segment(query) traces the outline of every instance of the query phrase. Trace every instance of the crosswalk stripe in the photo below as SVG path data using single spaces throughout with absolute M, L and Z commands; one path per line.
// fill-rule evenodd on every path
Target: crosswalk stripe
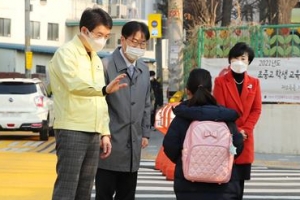
M 53 148 L 54 150 L 56 145 L 55 141 L 54 141 L 49 144 L 44 148 L 38 151 L 39 152 L 48 153 L 52 153 L 53 152 Z
M 252 178 L 251 176 L 251 181 L 290 181 L 288 180 L 293 181 L 300 181 L 300 178 L 291 177 L 285 178 L 272 177 L 268 178 Z
M 154 199 L 158 199 L 156 198 L 165 199 L 175 199 L 175 197 L 176 199 L 175 194 L 151 194 L 151 196 L 150 196 L 147 194 L 136 194 L 136 196 L 135 194 L 136 198 L 144 198 L 151 199 L 149 198 Z
M 11 152 L 32 152 L 53 153 L 51 152 L 55 151 L 55 139 L 51 137 L 48 141 L 27 141 L 29 140 L 21 141 L 8 141 L 0 142 L 0 151 Z
M 280 169 L 274 170 L 268 169 L 267 173 L 272 173 L 270 172 L 275 173 L 280 172 L 289 173 L 293 173 L 298 172 L 300 171 L 295 169 L 291 170 L 285 169 Z M 266 168 L 262 170 L 252 169 L 251 172 L 254 173 L 266 173 L 266 169 L 268 168 Z
M 138 176 L 139 179 L 156 179 L 161 180 L 165 180 L 167 179 L 163 176 L 156 176 L 158 177 L 150 176 Z
M 266 200 L 264 199 L 268 200 L 272 199 L 273 200 L 300 200 L 300 196 L 283 196 L 285 197 L 279 196 L 264 196 L 252 195 L 254 196 L 250 195 L 252 196 L 248 195 L 244 195 L 244 199 L 249 199 L 249 200 L 253 199 L 260 200 Z
M 140 184 L 157 184 L 158 183 L 157 180 L 138 180 L 137 183 Z M 161 182 L 158 184 L 164 185 L 173 186 L 173 182 L 171 181 L 164 181 L 166 182 Z
M 137 186 L 136 190 L 139 191 L 139 190 L 146 191 L 173 191 L 173 188 L 171 187 L 160 187 L 144 186 Z
M 253 166 L 251 173 L 251 180 L 245 182 L 245 191 L 244 200 L 268 200 L 272 199 L 277 200 L 300 200 L 300 169 L 271 169 L 267 167 L 259 166 Z M 141 160 L 141 167 L 138 172 L 138 176 L 136 192 L 136 200 L 148 200 L 152 199 L 161 200 L 170 200 L 177 199 L 173 191 L 173 181 L 167 180 L 166 179 L 159 170 L 154 169 L 155 162 L 150 160 Z M 95 192 L 93 188 L 92 200 L 95 196 Z
M 258 173 L 260 174 L 256 173 L 251 173 L 251 177 L 259 177 L 257 176 L 263 177 L 267 177 L 272 176 L 270 177 L 277 176 L 282 176 L 286 177 L 291 176 L 300 176 L 300 173 Z
M 283 187 L 283 184 L 280 182 L 256 182 L 248 181 L 244 184 L 247 186 L 278 186 Z M 300 186 L 300 183 L 290 182 L 291 183 L 288 182 L 284 183 L 285 188 L 287 186 Z
M 29 151 L 32 152 L 40 152 L 41 149 L 43 149 L 49 145 L 49 143 L 48 142 L 45 142 L 41 143 L 37 146 L 35 146 L 37 147 Z
M 291 189 L 287 188 L 286 189 L 276 188 L 277 189 L 269 188 L 271 189 L 265 188 L 261 189 L 257 188 L 251 189 L 245 187 L 245 188 L 244 192 L 247 193 L 257 193 L 255 194 L 260 193 L 260 194 L 265 193 L 270 193 L 274 194 L 281 193 L 287 193 L 291 194 L 294 193 L 299 194 L 299 188 L 295 189 Z

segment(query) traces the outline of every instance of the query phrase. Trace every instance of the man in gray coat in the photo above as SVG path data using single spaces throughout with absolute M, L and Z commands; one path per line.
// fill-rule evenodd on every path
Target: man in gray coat
M 122 29 L 121 44 L 112 54 L 102 60 L 105 72 L 106 81 L 108 83 L 120 74 L 127 73 L 127 77 L 121 81 L 128 83 L 128 87 L 117 93 L 107 95 L 106 98 L 108 105 L 110 120 L 109 128 L 110 126 L 112 148 L 111 155 L 105 159 L 99 159 L 99 163 L 96 178 L 96 200 L 112 200 L 114 195 L 114 200 L 134 200 L 137 181 L 137 172 L 139 168 L 141 155 L 141 149 L 147 147 L 150 134 L 150 115 L 151 111 L 150 98 L 150 80 L 148 66 L 139 58 L 143 56 L 145 52 L 147 43 L 150 37 L 148 27 L 143 23 L 135 21 L 130 21 L 124 25 Z

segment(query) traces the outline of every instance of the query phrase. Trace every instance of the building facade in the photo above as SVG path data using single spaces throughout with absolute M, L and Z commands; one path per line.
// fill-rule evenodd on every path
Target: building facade
M 25 26 L 30 28 L 30 48 L 33 53 L 32 66 L 31 73 L 45 73 L 47 65 L 57 48 L 73 38 L 75 34 L 79 33 L 79 20 L 84 9 L 88 7 L 98 6 L 109 12 L 113 4 L 108 0 L 30 0 L 30 24 L 25 24 L 25 1 L 15 0 L 8 1 L 0 1 L 0 72 L 12 72 L 25 73 Z M 120 44 L 121 30 L 122 26 L 127 22 L 134 19 L 123 18 L 123 19 L 113 17 L 113 27 L 111 37 L 107 42 L 105 49 L 98 55 L 104 56 L 110 53 Z M 155 40 L 151 39 L 147 48 L 145 57 L 145 61 L 154 62 L 155 54 Z M 147 24 L 147 20 L 139 18 L 135 20 L 141 21 Z M 121 2 L 125 5 L 131 2 L 123 1 Z

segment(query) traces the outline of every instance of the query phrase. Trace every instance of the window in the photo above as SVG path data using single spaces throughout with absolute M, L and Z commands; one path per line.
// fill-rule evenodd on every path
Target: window
M 42 65 L 36 65 L 36 73 L 45 74 L 46 74 L 46 67 Z
M 1 83 L 0 84 L 0 94 L 31 94 L 36 92 L 37 91 L 36 86 L 34 83 L 15 82 L 3 82 Z
M 11 36 L 11 19 L 4 18 L 0 18 L 0 36 L 9 37 Z
M 48 23 L 48 40 L 58 41 L 58 37 L 59 39 L 58 35 L 59 31 L 59 27 L 57 23 Z
M 40 22 L 35 21 L 31 21 L 30 24 L 30 30 L 31 38 L 34 39 L 40 39 Z
M 115 34 L 111 34 L 109 39 L 107 40 L 105 48 L 106 46 L 106 48 L 110 48 L 114 49 L 116 46 L 115 41 L 116 43 L 115 38 Z

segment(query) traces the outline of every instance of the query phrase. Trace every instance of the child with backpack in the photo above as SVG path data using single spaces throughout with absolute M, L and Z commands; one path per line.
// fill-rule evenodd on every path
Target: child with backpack
M 192 70 L 187 81 L 186 90 L 188 100 L 184 101 L 173 109 L 175 116 L 164 138 L 163 143 L 164 152 L 170 160 L 176 164 L 174 180 L 174 190 L 177 200 L 232 200 L 237 199 L 240 193 L 239 179 L 235 170 L 235 166 L 231 161 L 241 153 L 243 146 L 243 136 L 238 132 L 234 121 L 238 118 L 238 114 L 234 110 L 219 106 L 211 93 L 212 89 L 212 79 L 210 73 L 204 69 L 197 68 Z M 194 147 L 190 144 L 186 144 L 186 139 L 195 143 L 199 142 L 199 145 Z M 230 178 L 220 177 L 220 171 Z M 224 133 L 229 132 L 232 139 Z M 187 133 L 195 137 L 186 136 Z M 190 152 L 188 148 L 194 148 Z M 221 149 L 222 143 L 225 144 Z

